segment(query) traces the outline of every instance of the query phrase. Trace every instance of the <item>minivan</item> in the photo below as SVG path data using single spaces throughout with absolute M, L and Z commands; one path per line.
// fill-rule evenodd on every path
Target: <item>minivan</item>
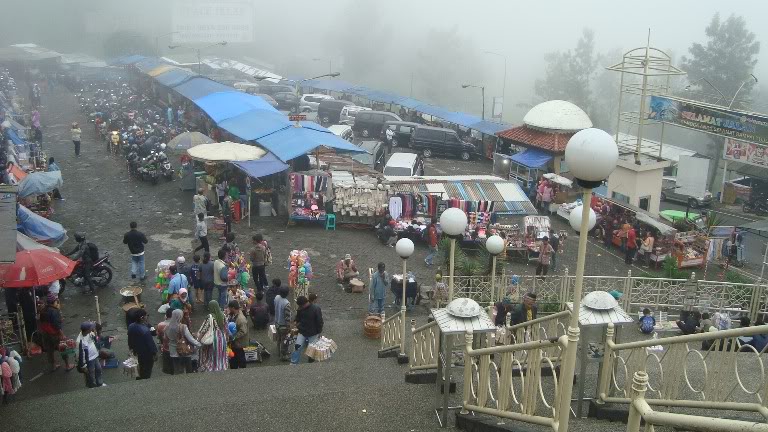
M 335 99 L 331 96 L 320 94 L 305 94 L 301 96 L 300 102 L 300 106 L 301 112 L 308 112 L 317 111 L 320 103 L 325 100 Z
M 454 130 L 434 127 L 418 126 L 411 135 L 410 148 L 419 150 L 426 159 L 436 154 L 451 155 L 459 156 L 462 160 L 471 160 L 477 153 L 477 148 L 473 145 L 462 141 Z
M 407 147 L 410 141 L 411 134 L 419 124 L 411 122 L 406 122 L 390 121 L 385 123 L 384 135 L 382 138 L 393 147 L 403 146 Z
M 420 176 L 424 176 L 424 165 L 422 160 L 419 155 L 412 153 L 393 153 L 390 157 L 383 171 L 384 176 L 402 176 L 407 177 Z
M 388 121 L 403 121 L 400 117 L 393 113 L 384 111 L 365 111 L 357 114 L 354 121 L 353 130 L 355 134 L 366 138 L 371 137 L 380 137 L 385 123 Z
M 273 99 L 278 103 L 278 109 L 283 110 L 287 110 L 293 112 L 296 110 L 297 100 L 296 94 L 292 92 L 279 92 L 272 95 Z
M 363 141 L 357 145 L 369 153 L 359 153 L 352 156 L 352 159 L 366 166 L 375 171 L 382 172 L 385 164 L 385 146 L 379 141 Z
M 340 113 L 340 118 L 339 123 L 342 124 L 353 125 L 357 114 L 362 111 L 371 111 L 371 108 L 364 107 L 351 105 L 343 107 Z
M 317 119 L 324 125 L 332 124 L 331 125 L 339 124 L 341 112 L 344 107 L 354 105 L 352 102 L 341 100 L 328 99 L 330 100 L 324 100 L 319 103 L 317 110 Z
M 334 134 L 347 141 L 352 142 L 353 140 L 353 132 L 351 127 L 347 125 L 332 125 L 328 126 L 328 130 Z
M 660 201 L 674 201 L 679 203 L 686 204 L 691 208 L 707 207 L 711 205 L 712 201 L 712 193 L 706 190 L 703 196 L 696 197 L 684 194 L 677 188 L 676 177 L 663 177 L 662 186 L 662 190 L 660 196 Z

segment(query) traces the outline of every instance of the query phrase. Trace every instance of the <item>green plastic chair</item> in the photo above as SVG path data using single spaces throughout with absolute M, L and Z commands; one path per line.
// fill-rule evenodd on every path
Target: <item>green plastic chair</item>
M 331 230 L 329 229 L 335 230 L 336 228 L 336 218 L 335 214 L 327 214 L 326 217 L 326 230 Z

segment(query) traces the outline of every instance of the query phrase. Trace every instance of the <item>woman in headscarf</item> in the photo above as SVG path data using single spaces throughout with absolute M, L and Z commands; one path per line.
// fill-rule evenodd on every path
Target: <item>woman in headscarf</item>
M 181 288 L 178 296 L 172 299 L 169 303 L 170 309 L 179 309 L 183 311 L 183 317 L 181 322 L 189 327 L 191 326 L 191 320 L 190 316 L 192 307 L 190 303 L 189 304 L 188 292 L 186 288 Z
M 165 337 L 168 342 L 169 351 L 173 366 L 173 374 L 192 373 L 194 370 L 192 366 L 192 355 L 187 355 L 183 356 L 178 354 L 177 347 L 179 338 L 182 337 L 194 348 L 202 346 L 191 334 L 186 324 L 181 323 L 184 313 L 179 309 L 175 309 L 172 314 L 170 321 L 165 331 Z
M 213 300 L 208 303 L 208 308 L 211 312 L 208 317 L 206 322 L 212 324 L 212 328 L 213 342 L 209 345 L 203 345 L 200 352 L 200 371 L 219 371 L 228 369 L 227 346 L 227 342 L 226 327 L 227 323 L 224 315 L 217 301 Z M 205 323 L 202 331 L 207 332 Z M 204 334 L 199 334 L 198 337 L 202 339 Z

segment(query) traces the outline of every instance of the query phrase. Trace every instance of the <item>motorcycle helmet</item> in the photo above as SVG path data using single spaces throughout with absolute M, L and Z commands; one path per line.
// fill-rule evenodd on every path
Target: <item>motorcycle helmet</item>
M 166 145 L 165 143 L 161 143 L 160 146 L 160 150 L 163 151 L 165 150 L 167 146 Z
M 75 240 L 79 243 L 85 240 L 86 236 L 86 233 L 84 232 L 76 232 L 74 235 Z

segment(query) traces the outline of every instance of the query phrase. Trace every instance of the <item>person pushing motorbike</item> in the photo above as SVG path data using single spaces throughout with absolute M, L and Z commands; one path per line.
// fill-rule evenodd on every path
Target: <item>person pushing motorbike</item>
M 86 242 L 85 233 L 81 232 L 77 232 L 74 237 L 77 243 L 76 247 L 70 252 L 65 254 L 74 261 L 81 260 L 82 270 L 84 280 L 92 294 L 96 293 L 94 284 L 92 280 L 92 268 L 94 260 L 91 252 L 89 243 Z

